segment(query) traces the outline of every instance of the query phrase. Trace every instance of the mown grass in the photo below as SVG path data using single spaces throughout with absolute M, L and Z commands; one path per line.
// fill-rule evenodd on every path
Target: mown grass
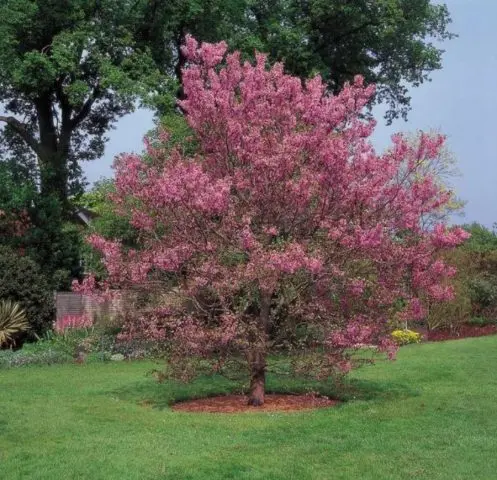
M 173 412 L 167 406 L 174 400 L 232 391 L 237 385 L 222 379 L 203 379 L 190 386 L 167 383 L 159 384 L 145 374 L 155 366 L 146 362 L 30 367 L 0 371 L 0 479 L 141 479 L 382 479 L 497 479 L 497 336 L 489 337 L 410 346 L 402 349 L 396 362 L 384 362 L 354 372 L 346 394 L 349 400 L 334 408 L 294 413 L 198 414 Z M 298 390 L 301 386 L 271 376 L 268 387 L 274 390 Z

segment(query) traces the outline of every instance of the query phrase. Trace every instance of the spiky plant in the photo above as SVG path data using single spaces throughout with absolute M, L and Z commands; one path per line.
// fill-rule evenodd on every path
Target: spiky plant
M 0 300 L 0 347 L 9 344 L 13 341 L 15 334 L 28 330 L 29 324 L 25 312 L 18 303 L 13 302 L 9 300 Z

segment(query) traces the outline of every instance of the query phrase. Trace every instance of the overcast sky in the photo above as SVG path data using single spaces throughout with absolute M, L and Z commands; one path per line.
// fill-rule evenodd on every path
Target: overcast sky
M 373 140 L 378 149 L 388 145 L 391 134 L 397 131 L 408 131 L 437 129 L 448 135 L 448 145 L 457 157 L 461 177 L 454 180 L 457 195 L 467 202 L 464 217 L 455 221 L 462 222 L 478 221 L 490 227 L 497 219 L 497 136 L 495 131 L 497 126 L 495 115 L 497 110 L 497 0 L 446 0 L 453 19 L 451 30 L 460 37 L 444 43 L 443 69 L 432 74 L 432 81 L 412 90 L 411 110 L 408 121 L 399 120 L 387 128 L 381 118 L 381 107 L 377 109 L 379 122 Z M 121 152 L 142 151 L 142 136 L 153 126 L 151 112 L 140 111 L 122 119 L 111 134 L 104 158 L 84 165 L 84 172 L 91 183 L 99 178 L 112 176 L 111 164 L 114 156 Z

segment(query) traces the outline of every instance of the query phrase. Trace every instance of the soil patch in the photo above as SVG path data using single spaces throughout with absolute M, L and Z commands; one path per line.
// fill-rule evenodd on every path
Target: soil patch
M 470 325 L 466 324 L 459 327 L 457 331 L 444 330 L 422 331 L 421 329 L 416 330 L 423 335 L 423 341 L 441 341 L 483 336 L 497 334 L 497 325 L 484 325 L 486 326 Z
M 335 405 L 340 402 L 323 396 L 305 395 L 271 394 L 266 394 L 264 406 L 256 407 L 247 405 L 248 397 L 243 395 L 230 395 L 211 397 L 180 402 L 172 406 L 172 410 L 188 412 L 225 413 L 252 412 L 258 412 L 295 411 L 328 407 Z

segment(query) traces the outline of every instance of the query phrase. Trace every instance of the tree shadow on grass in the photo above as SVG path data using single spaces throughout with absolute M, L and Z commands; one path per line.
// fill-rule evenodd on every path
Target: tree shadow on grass
M 162 410 L 170 408 L 173 404 L 183 401 L 222 395 L 247 393 L 247 385 L 242 382 L 230 380 L 220 375 L 213 375 L 199 378 L 191 383 L 187 384 L 168 380 L 161 383 L 153 378 L 149 377 L 116 390 L 112 391 L 112 395 L 122 400 L 150 408 Z M 339 384 L 330 381 L 322 382 L 285 376 L 268 375 L 266 393 L 309 394 L 323 395 L 343 402 L 360 401 L 387 401 L 395 399 L 418 396 L 419 392 L 413 389 L 407 384 L 393 382 L 349 379 Z
M 220 395 L 225 395 L 235 393 L 242 393 L 242 388 L 238 382 L 234 382 L 218 375 L 214 375 L 207 377 L 201 377 L 190 383 L 183 383 L 170 380 L 159 382 L 152 377 L 148 377 L 141 381 L 129 384 L 124 387 L 112 391 L 112 395 L 118 397 L 119 399 L 155 409 L 167 409 L 172 405 L 182 401 Z

